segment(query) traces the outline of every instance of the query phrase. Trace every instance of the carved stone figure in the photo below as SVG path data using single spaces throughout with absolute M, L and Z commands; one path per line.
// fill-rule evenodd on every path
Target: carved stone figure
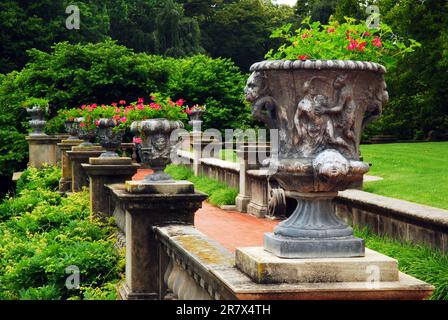
M 265 235 L 265 249 L 281 257 L 347 257 L 364 255 L 364 244 L 362 239 L 355 238 L 350 227 L 336 217 L 332 201 L 339 191 L 347 188 L 354 183 L 360 183 L 369 168 L 368 164 L 359 161 L 359 144 L 362 131 L 367 124 L 379 117 L 388 97 L 384 80 L 385 67 L 375 63 L 356 61 L 308 60 L 304 61 L 265 61 L 254 64 L 251 68 L 252 74 L 245 89 L 246 99 L 251 102 L 253 115 L 272 129 L 278 129 L 279 142 L 278 154 L 271 157 L 267 164 L 276 169 L 272 176 L 289 196 L 298 200 L 298 207 L 291 217 L 279 224 L 274 233 Z
M 174 130 L 183 128 L 183 123 L 180 121 L 170 121 L 166 119 L 149 119 L 151 120 L 138 121 L 131 124 L 131 131 L 142 138 L 141 146 L 138 150 L 142 162 L 148 164 L 150 168 L 154 170 L 154 173 L 146 176 L 145 181 L 172 182 L 174 179 L 163 171 L 170 162 L 171 164 L 171 154 L 177 146 L 179 139 L 175 141 L 171 141 L 170 136 Z

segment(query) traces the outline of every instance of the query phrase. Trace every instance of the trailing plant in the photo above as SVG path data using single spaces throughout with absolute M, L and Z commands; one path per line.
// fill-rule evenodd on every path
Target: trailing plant
M 292 30 L 292 24 L 287 24 L 277 29 L 272 33 L 271 37 L 283 39 L 284 43 L 275 51 L 271 49 L 266 55 L 266 59 L 280 59 L 299 60 L 315 59 L 338 60 L 359 60 L 375 62 L 385 65 L 388 68 L 395 66 L 399 58 L 413 51 L 421 44 L 413 39 L 403 39 L 394 34 L 391 28 L 383 22 L 375 29 L 368 28 L 364 21 L 358 22 L 356 19 L 345 17 L 346 22 L 340 23 L 331 19 L 328 25 L 321 24 L 319 21 L 311 22 L 309 17 L 302 21 L 302 27 L 296 30 Z

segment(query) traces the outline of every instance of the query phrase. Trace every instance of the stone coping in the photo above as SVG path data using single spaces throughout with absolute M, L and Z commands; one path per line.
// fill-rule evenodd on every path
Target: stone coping
M 305 283 L 289 284 L 285 283 L 277 284 L 257 284 L 235 267 L 235 257 L 213 240 L 207 237 L 192 226 L 178 225 L 170 225 L 163 227 L 154 227 L 157 239 L 180 261 L 183 267 L 199 275 L 201 279 L 206 281 L 209 287 L 213 287 L 221 299 L 248 299 L 252 300 L 271 299 L 330 299 L 334 300 L 349 299 L 423 299 L 428 297 L 435 288 L 431 285 L 400 272 L 398 281 L 389 281 L 379 282 L 375 289 L 368 288 L 364 282 Z
M 178 149 L 177 151 L 177 155 L 188 159 L 194 159 L 194 156 L 192 152 L 186 150 Z
M 340 203 L 357 205 L 359 206 L 372 208 L 374 212 L 382 211 L 389 215 L 394 215 L 409 220 L 416 220 L 425 224 L 429 224 L 443 229 L 448 230 L 448 210 L 441 209 L 429 206 L 398 199 L 383 196 L 354 189 L 351 189 L 339 192 L 336 202 Z
M 269 175 L 269 170 L 267 169 L 259 169 L 257 170 L 247 170 L 246 173 L 250 176 L 263 178 L 267 178 Z
M 377 72 L 382 74 L 386 73 L 386 68 L 380 64 L 373 62 L 347 60 L 272 60 L 268 61 L 263 61 L 255 63 L 250 67 L 250 71 L 277 70 L 315 69 L 319 70 L 323 69 L 332 70 L 363 70 Z
M 228 170 L 239 172 L 240 171 L 240 167 L 239 163 L 232 162 L 214 158 L 202 158 L 201 157 L 200 162 L 206 165 L 218 167 Z

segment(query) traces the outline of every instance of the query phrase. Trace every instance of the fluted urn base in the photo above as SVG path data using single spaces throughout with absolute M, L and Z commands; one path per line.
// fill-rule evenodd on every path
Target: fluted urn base
M 353 236 L 353 229 L 346 224 L 336 216 L 334 207 L 333 200 L 337 193 L 315 193 L 307 194 L 291 193 L 290 196 L 296 198 L 298 202 L 298 206 L 292 215 L 286 220 L 282 222 L 274 229 L 274 233 L 265 234 L 264 243 L 265 250 L 270 252 L 279 257 L 286 258 L 332 258 L 355 257 L 364 256 L 365 252 L 364 240 Z

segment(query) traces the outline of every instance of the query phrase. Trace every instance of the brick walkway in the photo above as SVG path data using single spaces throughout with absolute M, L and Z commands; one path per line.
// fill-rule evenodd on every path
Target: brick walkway
M 209 237 L 217 242 L 230 251 L 234 252 L 236 247 L 257 246 L 262 246 L 264 233 L 272 231 L 278 222 L 267 219 L 260 219 L 247 214 L 240 213 L 235 211 L 227 211 L 211 205 L 205 201 L 202 208 L 196 212 L 194 224 L 196 228 Z M 133 180 L 141 180 L 144 176 L 152 171 L 148 169 L 139 169 L 135 176 L 134 174 Z

